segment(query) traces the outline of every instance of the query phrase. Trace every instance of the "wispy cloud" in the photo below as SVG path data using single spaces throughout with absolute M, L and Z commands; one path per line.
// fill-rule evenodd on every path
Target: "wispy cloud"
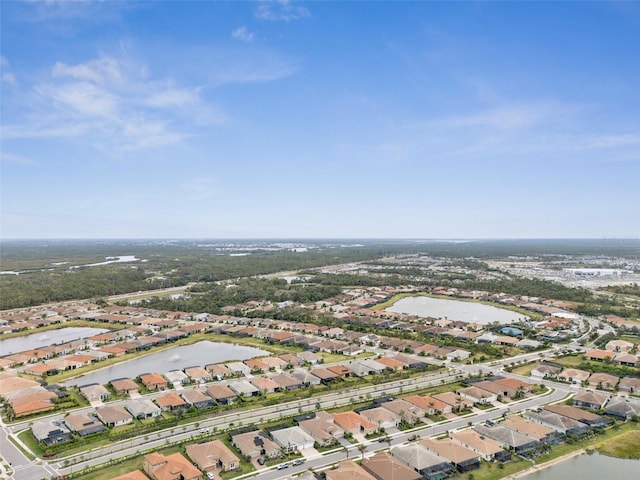
M 0 70 L 2 73 L 1 78 L 3 83 L 9 86 L 14 87 L 18 85 L 17 79 L 14 73 L 10 71 L 10 65 L 8 60 L 2 55 L 0 55 Z
M 272 21 L 291 21 L 309 17 L 311 16 L 309 10 L 301 6 L 295 5 L 288 0 L 262 0 L 256 8 L 254 13 L 257 19 Z
M 53 67 L 52 74 L 55 77 L 70 77 L 79 80 L 89 81 L 102 84 L 107 83 L 122 83 L 124 79 L 120 64 L 113 58 L 107 57 L 103 57 L 99 59 L 89 61 L 89 63 L 70 66 L 62 62 L 56 62 Z
M 211 81 L 214 86 L 229 84 L 248 83 L 258 83 L 269 82 L 284 78 L 294 74 L 297 70 L 297 65 L 289 59 L 264 53 L 250 58 L 237 58 L 231 60 L 223 57 L 215 59 L 220 63 L 221 67 L 209 73 Z
M 2 151 L 0 154 L 0 163 L 5 164 L 12 164 L 22 166 L 33 166 L 38 163 L 34 159 L 21 155 L 12 154 L 7 152 Z
M 204 124 L 219 123 L 225 117 L 216 112 L 216 108 L 203 100 L 200 95 L 201 86 L 180 86 L 170 79 L 157 79 L 148 73 L 146 66 L 110 57 L 103 57 L 83 63 L 71 65 L 57 61 L 52 67 L 48 77 L 33 87 L 30 93 L 33 100 L 30 110 L 15 116 L 20 120 L 3 127 L 2 135 L 4 139 L 27 138 L 55 138 L 84 137 L 90 144 L 108 146 L 113 149 L 128 150 L 145 149 L 175 144 L 192 135 L 193 130 Z
M 130 2 L 108 2 L 88 0 L 29 0 L 24 3 L 26 7 L 21 18 L 26 21 L 34 22 L 54 20 L 73 20 L 81 18 L 88 19 L 101 22 L 114 20 L 119 18 L 120 11 L 137 7 Z
M 447 117 L 431 122 L 445 128 L 484 128 L 506 130 L 514 130 L 532 127 L 552 117 L 574 112 L 580 107 L 555 104 L 548 102 L 513 104 L 496 107 L 479 111 Z
M 4 72 L 6 73 L 2 73 L 2 82 L 10 86 L 17 86 L 17 80 L 15 76 L 12 72 Z
M 231 33 L 232 38 L 248 43 L 252 42 L 254 38 L 254 34 L 249 31 L 246 26 L 242 26 L 233 30 Z

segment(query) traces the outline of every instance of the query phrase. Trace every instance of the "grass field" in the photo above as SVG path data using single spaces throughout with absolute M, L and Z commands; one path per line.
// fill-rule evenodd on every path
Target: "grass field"
M 608 439 L 597 445 L 597 449 L 600 453 L 618 458 L 631 459 L 640 459 L 640 426 L 638 429 L 628 431 L 614 438 Z

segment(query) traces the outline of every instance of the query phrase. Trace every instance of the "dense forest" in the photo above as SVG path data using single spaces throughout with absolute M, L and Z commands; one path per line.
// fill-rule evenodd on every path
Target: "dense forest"
M 451 259 L 451 265 L 481 269 L 487 266 L 478 259 L 538 255 L 548 258 L 565 255 L 619 255 L 634 258 L 640 257 L 640 241 L 572 240 L 514 240 L 453 242 L 439 241 L 369 240 L 357 241 L 273 241 L 172 241 L 164 240 L 96 241 L 3 241 L 0 245 L 0 260 L 3 273 L 0 277 L 0 310 L 65 300 L 91 298 L 204 282 L 209 283 L 285 271 L 295 271 L 336 264 L 370 261 L 381 267 L 370 275 L 320 275 L 313 282 L 326 287 L 350 286 L 393 285 L 411 280 L 423 285 L 448 282 L 460 287 L 584 302 L 591 301 L 589 292 L 539 280 L 518 279 L 492 280 L 477 280 L 466 274 L 439 274 L 426 278 L 423 270 L 413 267 L 406 269 L 381 263 L 384 257 L 401 254 L 420 254 Z M 313 290 L 293 289 L 277 298 L 315 298 L 322 290 L 315 286 Z M 105 257 L 126 256 L 135 256 L 135 262 L 93 266 L 88 265 L 105 261 Z M 224 304 L 211 286 L 210 304 Z M 289 248 L 285 245 L 305 246 L 301 249 Z M 249 297 L 240 291 L 238 298 Z

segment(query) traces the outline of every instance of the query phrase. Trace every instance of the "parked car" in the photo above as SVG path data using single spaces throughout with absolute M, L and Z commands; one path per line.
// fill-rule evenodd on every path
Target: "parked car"
M 263 465 L 265 464 L 265 460 L 263 458 L 259 458 L 258 457 L 257 462 L 259 465 Z
M 207 472 L 206 475 L 209 480 L 211 480 L 215 478 L 215 476 L 213 472 Z
M 293 461 L 292 464 L 294 466 L 302 465 L 306 460 L 307 459 L 301 458 Z
M 278 470 L 280 470 L 288 468 L 290 466 L 289 463 L 285 463 L 287 462 L 280 464 L 277 467 Z

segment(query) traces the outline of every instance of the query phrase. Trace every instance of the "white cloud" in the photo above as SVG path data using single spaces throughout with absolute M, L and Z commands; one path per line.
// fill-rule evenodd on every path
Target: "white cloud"
M 89 81 L 97 83 L 122 83 L 124 79 L 124 75 L 122 71 L 119 62 L 112 58 L 104 57 L 97 60 L 93 60 L 85 64 L 81 64 L 72 66 L 67 65 L 61 62 L 56 62 L 53 68 L 52 73 L 54 77 L 64 77 L 66 76 L 81 80 Z
M 31 158 L 22 155 L 18 155 L 5 152 L 0 152 L 0 163 L 7 164 L 12 164 L 22 166 L 32 166 L 37 164 L 37 162 Z
M 221 68 L 211 74 L 214 85 L 219 85 L 241 83 L 255 83 L 268 82 L 287 77 L 293 74 L 298 69 L 295 65 L 288 61 L 276 58 L 265 58 L 263 59 L 256 59 L 249 61 L 236 61 Z
M 113 118 L 117 116 L 119 105 L 119 99 L 112 93 L 100 87 L 87 82 L 74 82 L 55 86 L 49 85 L 36 87 L 36 92 L 42 96 L 56 103 L 63 110 L 71 109 L 81 115 L 100 117 Z
M 17 80 L 14 74 L 10 72 L 7 72 L 2 74 L 2 82 L 7 84 L 11 86 L 16 86 L 17 84 Z
M 519 104 L 503 106 L 478 112 L 449 117 L 434 122 L 443 127 L 448 128 L 471 128 L 476 127 L 506 130 L 527 128 L 535 125 L 552 116 L 566 113 L 574 108 L 569 109 L 564 106 L 555 105 L 547 103 L 538 103 L 534 104 Z
M 249 43 L 253 41 L 254 37 L 253 33 L 249 32 L 246 26 L 242 26 L 232 31 L 231 34 L 232 38 L 245 42 Z
M 264 0 L 259 3 L 254 12 L 256 18 L 263 20 L 274 21 L 292 21 L 308 17 L 312 14 L 305 7 L 294 5 L 288 0 Z
M 10 125 L 3 125 L 2 139 L 35 138 L 62 138 L 79 137 L 89 144 L 118 151 L 154 148 L 178 143 L 191 135 L 190 131 L 214 123 L 219 123 L 224 119 L 224 115 L 217 113 L 215 108 L 203 101 L 200 95 L 201 87 L 178 86 L 172 79 L 157 79 L 150 76 L 145 66 L 109 57 L 103 57 L 80 64 L 54 63 L 49 77 L 33 87 L 30 97 L 29 108 L 25 108 L 13 115 L 18 121 Z
M 30 122 L 24 125 L 7 125 L 2 127 L 2 138 L 7 140 L 29 138 L 64 138 L 81 136 L 87 133 L 87 126 L 82 124 L 62 121 L 57 116 L 49 122 Z M 55 123 L 55 126 L 51 126 Z
M 199 101 L 199 91 L 198 87 L 193 89 L 169 89 L 157 92 L 149 97 L 145 102 L 150 106 L 163 108 L 166 107 L 173 107 L 182 108 L 196 105 Z

